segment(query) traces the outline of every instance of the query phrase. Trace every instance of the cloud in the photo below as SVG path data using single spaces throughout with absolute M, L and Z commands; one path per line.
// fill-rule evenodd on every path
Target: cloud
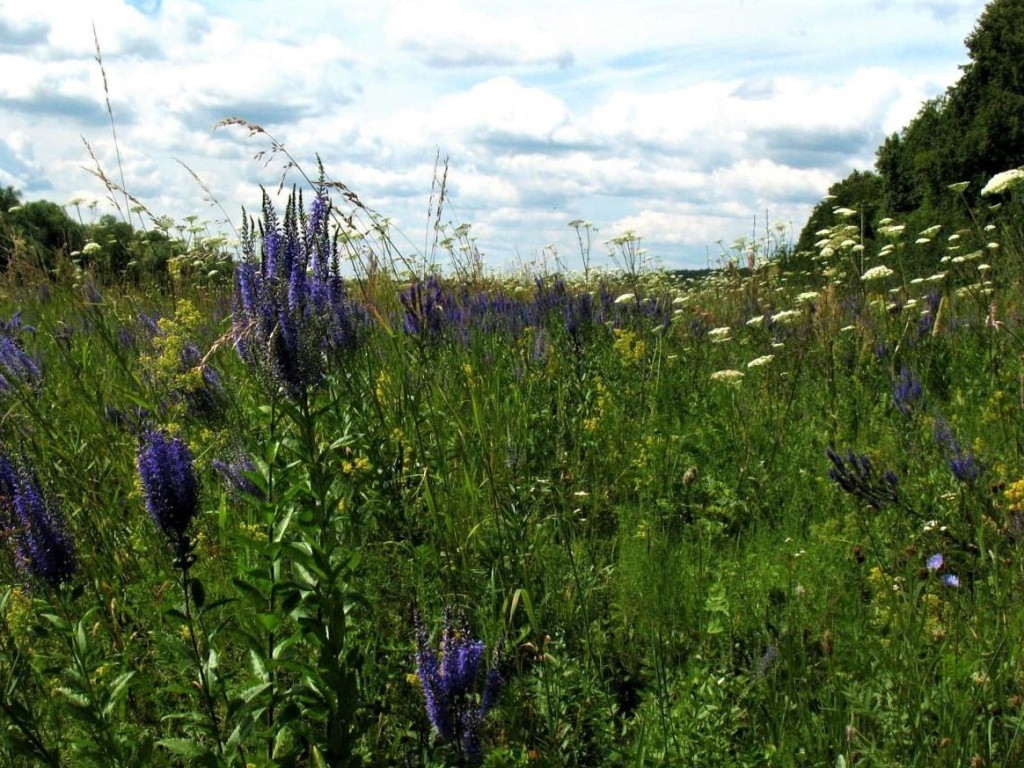
M 532 21 L 529 16 L 506 13 L 485 14 L 469 8 L 462 4 L 442 0 L 434 3 L 399 3 L 392 9 L 388 19 L 389 36 L 397 48 L 410 54 L 429 67 L 449 68 L 552 65 L 562 68 L 571 67 L 575 60 L 571 49 L 545 26 Z

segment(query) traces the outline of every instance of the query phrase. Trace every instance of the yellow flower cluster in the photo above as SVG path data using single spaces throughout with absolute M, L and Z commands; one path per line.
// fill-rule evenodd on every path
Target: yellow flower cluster
M 634 364 L 640 363 L 646 357 L 646 342 L 638 338 L 634 332 L 623 329 L 613 329 L 614 338 L 613 347 L 625 363 Z

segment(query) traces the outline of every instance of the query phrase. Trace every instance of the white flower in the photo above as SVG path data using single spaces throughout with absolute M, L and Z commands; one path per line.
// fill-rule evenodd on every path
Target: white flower
M 798 295 L 795 300 L 797 304 L 801 304 L 816 299 L 820 294 L 816 291 L 809 291 L 807 292 L 803 292 Z
M 758 327 L 763 325 L 764 319 L 764 315 L 759 315 L 752 317 L 746 321 L 746 325 L 752 327 Z
M 857 213 L 855 210 L 845 207 L 838 207 L 833 210 L 834 215 L 842 217 L 848 217 L 854 215 Z
M 786 324 L 802 316 L 802 311 L 791 309 L 789 310 L 784 310 L 772 316 L 771 319 L 773 323 L 782 324 Z
M 955 192 L 960 193 L 964 192 L 969 186 L 969 182 L 963 181 L 948 186 L 948 189 Z
M 995 242 L 991 242 L 986 245 L 986 247 L 990 250 L 998 250 L 1000 247 L 999 243 Z
M 708 331 L 708 336 L 713 339 L 723 339 L 729 336 L 731 328 L 727 326 L 722 327 L 717 327 Z
M 984 231 L 988 232 L 992 232 L 993 231 L 997 228 L 995 224 L 989 224 L 984 227 Z
M 102 250 L 102 246 L 95 242 L 87 242 L 82 249 L 83 254 L 91 254 Z
M 623 304 L 635 301 L 635 294 L 631 293 L 625 293 L 618 296 L 614 301 L 615 304 Z
M 927 237 L 931 237 L 937 233 L 941 229 L 942 225 L 941 224 L 937 224 L 929 227 L 919 233 L 922 236 Z
M 861 278 L 864 281 L 872 281 L 886 278 L 894 274 L 893 270 L 884 265 L 878 265 L 880 266 L 873 267 L 864 272 Z
M 840 243 L 840 247 L 845 248 L 850 248 L 856 245 L 856 241 L 848 238 L 844 240 Z
M 930 242 L 930 238 L 926 237 L 920 237 L 915 240 L 915 244 L 926 244 Z
M 981 191 L 980 195 L 985 196 L 1004 193 L 1018 184 L 1024 177 L 1024 168 L 1018 168 L 999 173 L 991 178 Z
M 753 368 L 763 366 L 768 364 L 774 359 L 774 355 L 768 354 L 769 355 L 764 355 L 754 359 L 747 363 L 747 368 Z
M 721 381 L 729 383 L 737 383 L 742 379 L 744 375 L 741 371 L 730 369 L 726 369 L 717 371 L 711 374 L 711 381 Z

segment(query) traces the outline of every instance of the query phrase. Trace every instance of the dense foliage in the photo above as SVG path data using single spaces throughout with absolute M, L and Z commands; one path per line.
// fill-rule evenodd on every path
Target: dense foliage
M 829 190 L 829 196 L 815 208 L 798 241 L 796 251 L 813 251 L 818 232 L 834 208 L 842 205 L 862 212 L 868 237 L 880 218 L 895 217 L 918 231 L 941 221 L 950 232 L 972 225 L 971 211 L 1000 200 L 983 199 L 980 194 L 989 177 L 1024 163 L 1024 62 L 1019 54 L 1024 43 L 1024 2 L 1020 0 L 993 0 L 985 8 L 975 28 L 965 41 L 970 61 L 962 67 L 962 77 L 943 94 L 926 102 L 908 126 L 888 137 L 878 149 L 874 171 L 856 171 Z M 953 194 L 949 186 L 966 182 L 962 191 Z

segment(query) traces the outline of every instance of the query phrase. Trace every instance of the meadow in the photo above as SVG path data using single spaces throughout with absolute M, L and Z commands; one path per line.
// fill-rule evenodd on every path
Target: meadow
M 12 261 L 0 291 L 0 764 L 36 766 L 1009 766 L 1022 764 L 1024 532 L 1024 239 L 1013 174 L 969 228 L 912 231 L 893 220 L 878 223 L 884 246 L 863 246 L 857 210 L 838 208 L 812 254 L 793 254 L 771 230 L 699 279 L 645 267 L 632 239 L 615 242 L 616 263 L 584 272 L 488 275 L 468 256 L 447 274 L 396 260 L 385 239 L 349 239 L 323 179 L 242 227 L 235 261 L 180 263 L 167 285 L 98 282 L 69 254 L 50 272 Z M 456 230 L 445 246 L 457 257 L 473 250 Z

